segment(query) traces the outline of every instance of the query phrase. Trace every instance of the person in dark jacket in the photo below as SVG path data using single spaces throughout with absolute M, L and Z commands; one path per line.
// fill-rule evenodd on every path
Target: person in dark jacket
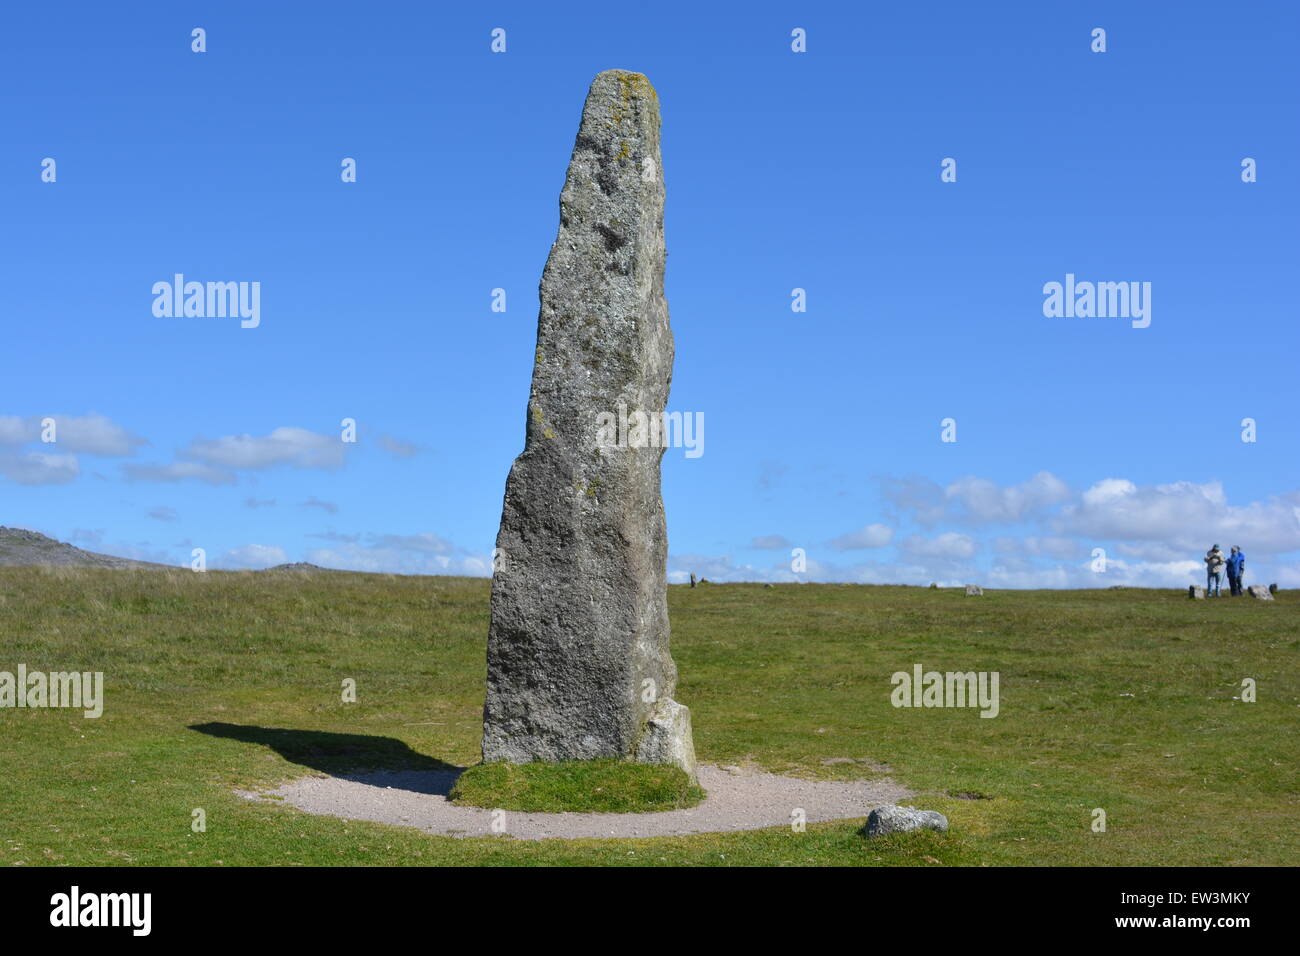
M 1239 596 L 1243 594 L 1244 567 L 1244 553 L 1238 546 L 1233 546 L 1227 562 L 1227 571 L 1229 580 L 1231 596 Z

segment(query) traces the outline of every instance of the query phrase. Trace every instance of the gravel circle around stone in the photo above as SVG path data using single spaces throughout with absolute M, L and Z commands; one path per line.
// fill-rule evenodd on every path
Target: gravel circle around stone
M 699 766 L 699 783 L 706 791 L 705 801 L 690 809 L 645 813 L 528 813 L 503 810 L 503 829 L 493 830 L 493 810 L 454 805 L 446 799 L 458 771 L 378 771 L 339 776 L 301 778 L 271 790 L 256 792 L 238 791 L 245 799 L 284 802 L 304 812 L 415 828 L 431 834 L 456 837 L 505 836 L 521 839 L 637 838 L 758 829 L 791 825 L 793 810 L 803 809 L 807 823 L 866 817 L 874 807 L 913 796 L 912 792 L 887 777 L 869 781 L 830 781 L 808 780 L 733 767 Z

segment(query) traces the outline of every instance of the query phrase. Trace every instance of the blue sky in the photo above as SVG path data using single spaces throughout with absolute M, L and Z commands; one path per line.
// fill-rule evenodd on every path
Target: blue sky
M 201 546 L 214 567 L 257 567 L 293 559 L 371 571 L 486 573 L 509 463 L 522 447 L 541 270 L 558 224 L 558 199 L 586 87 L 600 69 L 646 72 L 662 102 L 669 306 L 678 350 L 669 408 L 705 415 L 705 454 L 668 450 L 663 473 L 673 579 L 828 580 L 1031 587 L 1191 584 L 1210 543 L 1244 547 L 1252 579 L 1300 587 L 1300 466 L 1295 365 L 1300 66 L 1294 54 L 1300 15 L 1294 4 L 792 4 L 346 5 L 226 3 L 24 6 L 7 11 L 0 46 L 0 198 L 7 301 L 0 397 L 0 524 L 32 528 L 95 550 L 182 564 Z M 152 285 L 179 272 L 192 280 L 261 282 L 261 325 L 245 330 L 236 319 L 154 317 Z M 1151 282 L 1151 320 L 1045 317 L 1043 286 L 1070 273 L 1082 280 Z M 38 440 L 43 417 L 60 425 L 55 444 Z M 343 418 L 357 421 L 358 442 L 339 442 Z M 791 29 L 807 30 L 807 53 L 791 52 Z M 957 160 L 957 182 L 940 182 L 941 160 Z M 357 160 L 357 182 L 340 181 L 342 158 Z M 207 30 L 207 52 L 191 52 L 192 28 Z M 791 289 L 806 289 L 807 312 L 791 312 Z M 1243 158 L 1257 161 L 1258 182 L 1241 182 Z M 492 289 L 506 289 L 507 312 L 490 311 Z M 495 27 L 506 29 L 506 53 L 489 51 Z M 1091 52 L 1093 28 L 1106 29 L 1106 53 Z M 807 572 L 791 572 L 791 549 L 807 553 Z M 956 419 L 956 442 L 941 442 L 942 419 Z M 43 158 L 56 159 L 56 182 L 41 181 Z M 1242 442 L 1242 419 L 1256 420 L 1256 442 Z M 1093 571 L 1093 548 L 1106 550 L 1107 572 Z

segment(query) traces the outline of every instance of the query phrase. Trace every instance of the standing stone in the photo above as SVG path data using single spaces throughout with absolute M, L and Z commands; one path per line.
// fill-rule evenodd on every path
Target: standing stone
M 983 596 L 982 588 L 976 585 L 969 584 L 965 586 L 965 596 Z
M 1273 600 L 1273 594 L 1269 589 L 1262 585 L 1252 585 L 1247 587 L 1246 591 L 1252 597 L 1261 600 Z
M 1205 599 L 1206 596 L 1205 589 L 1199 586 L 1189 585 L 1188 594 L 1189 599 Z
M 483 761 L 529 762 L 620 758 L 677 765 L 696 777 L 689 709 L 672 700 L 678 671 L 670 655 L 666 589 L 666 528 L 660 488 L 663 417 L 675 350 L 664 295 L 663 184 L 658 97 L 644 75 L 614 69 L 597 75 L 587 96 L 560 203 L 560 227 L 542 275 L 536 352 L 527 414 L 525 447 L 508 474 L 497 546 L 504 557 L 493 578 L 483 745 Z

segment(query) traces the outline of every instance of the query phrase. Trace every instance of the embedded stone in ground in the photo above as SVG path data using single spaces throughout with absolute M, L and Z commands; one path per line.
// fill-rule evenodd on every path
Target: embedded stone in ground
M 945 833 L 948 829 L 948 821 L 944 815 L 935 811 L 918 810 L 910 806 L 885 805 L 873 809 L 869 815 L 866 823 L 860 832 L 869 837 L 881 836 L 891 833 L 908 832 L 920 829 L 930 829 Z

